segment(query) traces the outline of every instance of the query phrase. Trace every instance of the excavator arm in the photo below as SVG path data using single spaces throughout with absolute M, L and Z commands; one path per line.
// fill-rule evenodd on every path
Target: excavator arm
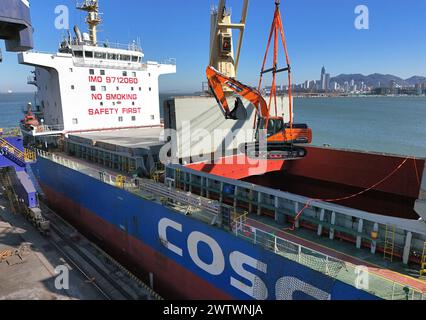
M 226 94 L 223 88 L 225 86 L 241 97 L 251 102 L 255 106 L 262 118 L 269 118 L 269 113 L 267 104 L 259 92 L 259 91 L 244 84 L 234 79 L 224 75 L 211 66 L 208 66 L 206 72 L 209 86 L 211 91 L 216 99 L 218 104 L 226 119 L 238 120 L 236 113 L 237 109 L 241 107 L 241 101 L 237 99 L 237 104 L 233 110 L 231 110 L 228 103 Z

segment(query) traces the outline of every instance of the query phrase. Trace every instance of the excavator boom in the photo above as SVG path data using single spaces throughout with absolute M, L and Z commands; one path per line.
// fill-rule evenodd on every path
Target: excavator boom
M 230 119 L 237 120 L 235 113 L 235 109 L 231 111 L 227 100 L 227 96 L 224 90 L 224 86 L 230 89 L 238 95 L 251 102 L 257 109 L 262 118 L 269 118 L 269 114 L 267 104 L 259 92 L 259 91 L 244 84 L 234 79 L 224 75 L 211 66 L 208 66 L 206 72 L 209 86 L 218 103 L 218 104 L 226 119 Z

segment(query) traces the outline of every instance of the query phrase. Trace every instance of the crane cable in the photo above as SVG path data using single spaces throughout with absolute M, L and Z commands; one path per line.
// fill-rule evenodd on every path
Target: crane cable
M 274 47 L 273 76 L 272 86 L 271 91 L 271 95 L 268 108 L 268 117 L 269 119 L 272 101 L 274 98 L 275 106 L 275 111 L 276 115 L 278 114 L 277 105 L 277 95 L 276 80 L 278 56 L 278 37 L 280 34 L 285 56 L 287 65 L 288 77 L 288 86 L 289 108 L 290 129 L 290 133 L 292 137 L 293 125 L 293 108 L 292 85 L 291 66 L 287 48 L 285 34 L 280 11 L 279 7 L 281 2 L 277 0 L 275 2 L 276 7 L 268 41 L 265 55 L 263 61 L 260 77 L 258 88 L 258 91 L 261 92 L 261 89 L 263 80 L 263 76 L 265 72 L 265 67 L 268 56 L 272 38 L 274 35 Z M 257 116 L 254 121 L 255 121 L 254 126 L 256 126 L 256 122 Z M 257 110 L 256 116 L 259 112 Z
M 421 186 L 420 175 L 417 165 L 417 159 L 414 157 L 408 157 L 400 163 L 392 172 L 378 182 L 366 189 L 357 193 L 347 196 L 339 198 L 333 199 L 309 199 L 305 205 L 297 214 L 295 218 L 291 227 L 284 229 L 284 231 L 294 231 L 296 228 L 296 224 L 300 219 L 305 210 L 311 207 L 312 203 L 316 201 L 329 202 L 339 202 L 355 198 L 360 196 L 374 189 L 388 180 L 398 172 L 410 159 L 413 160 L 417 180 L 419 187 Z

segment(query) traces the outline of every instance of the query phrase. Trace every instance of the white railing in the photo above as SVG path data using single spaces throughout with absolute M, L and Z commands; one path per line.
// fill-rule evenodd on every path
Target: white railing
M 73 60 L 75 65 L 78 66 L 96 68 L 106 68 L 106 67 L 114 69 L 128 69 L 139 70 L 143 71 L 146 70 L 146 63 L 134 62 L 130 61 L 126 62 L 119 60 L 98 59 L 90 58 L 78 58 L 74 57 Z
M 31 133 L 34 134 L 40 135 L 52 133 L 62 133 L 64 130 L 64 125 L 40 125 L 36 127 L 34 125 L 32 130 L 31 130 L 26 129 L 28 128 L 22 127 L 23 130 Z
M 121 43 L 117 42 L 103 41 L 98 41 L 97 46 L 93 46 L 92 42 L 90 41 L 86 41 L 80 42 L 76 39 L 71 40 L 71 45 L 76 46 L 87 46 L 93 48 L 94 51 L 96 51 L 96 48 L 107 48 L 123 50 L 131 51 L 136 52 L 143 52 L 141 46 L 134 42 L 126 44 Z
M 160 64 L 168 65 L 172 65 L 176 66 L 177 63 L 176 58 L 169 58 L 161 60 Z
M 42 157 L 76 171 L 82 172 L 107 184 L 121 188 L 138 195 L 137 190 L 145 191 L 160 198 L 164 198 L 176 202 L 202 209 L 211 214 L 216 216 L 220 214 L 221 208 L 219 202 L 204 198 L 193 194 L 180 191 L 160 183 L 156 183 L 145 179 L 127 177 L 120 174 L 112 174 L 107 172 L 101 171 L 87 165 L 41 150 L 37 150 L 38 157 Z M 120 180 L 119 177 L 124 177 L 125 179 Z
M 233 221 L 232 230 L 236 236 L 275 253 L 295 262 L 299 263 L 319 272 L 348 284 L 356 287 L 360 277 L 360 273 L 367 272 L 368 280 L 368 288 L 359 287 L 361 289 L 385 300 L 426 300 L 426 292 L 408 285 L 393 280 L 373 272 L 371 269 L 359 269 L 362 267 L 330 256 L 307 247 L 282 238 L 272 232 L 261 229 L 262 225 L 259 221 L 249 219 L 246 214 L 238 217 Z M 272 229 L 272 227 L 265 225 L 265 229 Z M 277 234 L 281 231 L 275 230 Z

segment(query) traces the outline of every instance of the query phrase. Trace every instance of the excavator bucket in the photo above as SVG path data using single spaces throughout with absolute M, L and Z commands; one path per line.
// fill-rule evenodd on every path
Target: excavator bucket
M 230 119 L 237 120 L 247 120 L 248 116 L 247 110 L 246 109 L 241 99 L 240 98 L 236 98 L 235 104 L 230 114 Z

